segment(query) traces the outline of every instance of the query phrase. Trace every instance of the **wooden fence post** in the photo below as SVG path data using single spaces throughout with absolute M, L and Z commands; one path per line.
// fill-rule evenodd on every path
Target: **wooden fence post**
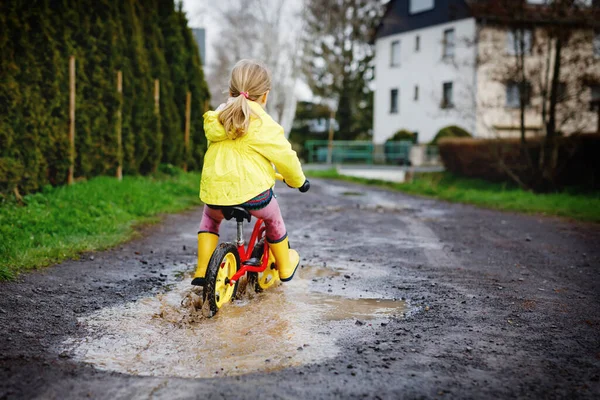
M 191 93 L 189 90 L 186 95 L 185 123 L 184 140 L 184 161 L 183 168 L 186 173 L 188 169 L 189 146 L 190 132 L 191 107 Z
M 75 79 L 75 56 L 71 55 L 69 61 L 69 71 L 70 89 L 69 112 L 69 133 L 70 149 L 69 156 L 68 185 L 72 185 L 74 181 L 75 146 L 75 102 L 76 98 L 75 95 L 76 86 Z
M 121 182 L 122 178 L 123 155 L 122 142 L 122 105 L 123 101 L 122 88 L 122 72 L 120 69 L 117 73 L 117 89 L 119 105 L 117 111 L 116 131 L 117 135 L 117 147 L 118 145 L 117 153 L 118 163 L 116 175 L 117 179 Z
M 155 110 L 154 110 L 156 115 L 159 115 L 160 111 L 159 101 L 160 97 L 160 83 L 159 79 L 155 79 L 154 84 L 154 94 Z

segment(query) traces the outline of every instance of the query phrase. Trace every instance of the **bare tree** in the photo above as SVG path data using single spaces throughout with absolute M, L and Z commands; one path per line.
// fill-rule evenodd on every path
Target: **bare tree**
M 272 76 L 272 86 L 267 107 L 271 116 L 282 125 L 287 136 L 291 128 L 296 108 L 295 86 L 299 77 L 299 58 L 297 54 L 300 50 L 298 35 L 302 24 L 298 1 L 284 0 L 232 0 L 223 8 L 218 8 L 218 17 L 222 27 L 218 39 L 214 45 L 215 55 L 214 60 L 211 64 L 208 79 L 213 98 L 217 103 L 226 99 L 231 68 L 239 59 L 248 58 L 260 60 L 270 68 Z
M 382 0 L 307 0 L 305 10 L 306 31 L 303 68 L 307 82 L 314 94 L 331 103 L 332 108 L 337 109 L 337 120 L 342 138 L 350 139 L 358 134 L 356 127 L 363 113 L 360 109 L 371 96 L 369 82 L 373 76 L 373 66 L 374 48 L 371 40 L 375 28 L 383 12 Z
M 600 20 L 597 8 L 590 8 L 590 2 L 585 0 L 555 0 L 534 4 L 521 0 L 471 1 L 473 13 L 479 20 L 485 22 L 479 32 L 478 68 L 485 67 L 490 79 L 517 88 L 518 93 L 519 129 L 522 155 L 536 177 L 532 185 L 541 190 L 552 190 L 556 188 L 556 177 L 565 163 L 559 164 L 560 135 L 565 134 L 577 134 L 592 130 L 594 115 L 587 112 L 590 99 L 589 83 L 600 82 L 599 62 L 593 55 L 592 47 L 594 30 Z M 536 134 L 541 137 L 540 153 L 535 158 L 538 164 L 533 163 L 526 135 L 533 120 L 534 127 L 539 124 Z M 499 108 L 499 104 L 486 104 L 482 101 L 478 101 L 478 107 L 487 113 L 490 109 Z M 506 57 L 506 32 L 510 37 L 513 48 L 510 56 Z

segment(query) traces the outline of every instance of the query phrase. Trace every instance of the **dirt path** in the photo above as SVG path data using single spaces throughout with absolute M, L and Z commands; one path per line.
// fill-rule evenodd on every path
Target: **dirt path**
M 166 217 L 164 223 L 146 230 L 144 237 L 113 250 L 95 254 L 21 277 L 17 282 L 0 283 L 0 398 L 158 398 L 428 398 L 596 398 L 600 396 L 600 227 L 553 219 L 509 214 L 415 198 L 396 193 L 337 182 L 316 181 L 306 196 L 279 187 L 278 193 L 292 242 L 303 257 L 303 269 L 290 285 L 230 307 L 214 319 L 181 323 L 190 311 L 166 299 L 188 289 L 181 272 L 193 270 L 199 210 Z M 242 357 L 245 347 L 226 347 L 238 333 L 242 344 L 265 335 L 262 344 Z M 387 299 L 396 309 L 375 307 L 372 299 Z M 126 332 L 135 330 L 136 340 L 146 340 L 144 350 Z M 231 223 L 222 232 L 223 238 L 231 237 Z M 271 352 L 274 357 L 255 360 Z M 150 334 L 160 334 L 158 344 Z M 132 358 L 128 348 L 138 349 Z

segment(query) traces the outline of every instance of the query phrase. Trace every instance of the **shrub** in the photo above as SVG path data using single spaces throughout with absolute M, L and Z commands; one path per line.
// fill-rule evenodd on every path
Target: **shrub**
M 168 176 L 179 176 L 184 173 L 183 169 L 180 168 L 171 164 L 165 163 L 163 163 L 158 166 L 158 172 Z
M 540 176 L 539 165 L 539 159 L 543 142 L 542 138 L 528 139 L 524 152 L 518 139 L 489 139 L 445 138 L 438 143 L 439 153 L 446 169 L 451 172 L 464 176 L 484 179 L 499 182 L 515 182 L 519 180 L 529 188 L 539 189 L 543 180 Z M 591 189 L 600 188 L 600 160 L 597 156 L 600 152 L 600 135 L 596 134 L 565 136 L 559 139 L 558 166 L 556 173 L 556 184 L 560 187 L 575 185 Z
M 6 157 L 0 157 L 0 192 L 7 192 L 11 191 L 16 187 L 22 176 L 24 172 L 23 165 L 14 159 Z
M 405 129 L 401 129 L 396 132 L 393 136 L 386 140 L 386 142 L 397 141 L 407 141 L 416 142 L 416 136 L 414 132 L 409 131 Z
M 397 132 L 385 142 L 384 147 L 385 158 L 387 163 L 403 165 L 410 165 L 410 155 L 411 143 L 415 143 L 417 138 L 415 133 L 404 129 L 397 131 Z
M 430 144 L 437 144 L 438 140 L 442 138 L 453 137 L 472 137 L 472 135 L 464 129 L 454 125 L 451 125 L 440 129 Z

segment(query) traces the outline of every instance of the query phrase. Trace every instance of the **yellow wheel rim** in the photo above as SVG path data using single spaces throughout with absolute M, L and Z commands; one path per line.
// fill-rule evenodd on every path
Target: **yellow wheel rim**
M 275 284 L 279 279 L 279 275 L 277 269 L 272 269 L 271 266 L 275 261 L 273 255 L 269 253 L 269 258 L 268 265 L 269 265 L 265 271 L 258 273 L 258 284 L 260 288 L 264 290 L 269 288 Z
M 234 291 L 234 285 L 229 284 L 229 280 L 233 277 L 237 271 L 237 264 L 235 255 L 232 253 L 227 253 L 221 262 L 217 275 L 215 286 L 215 302 L 218 308 L 222 308 L 222 305 L 230 301 Z

